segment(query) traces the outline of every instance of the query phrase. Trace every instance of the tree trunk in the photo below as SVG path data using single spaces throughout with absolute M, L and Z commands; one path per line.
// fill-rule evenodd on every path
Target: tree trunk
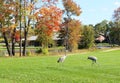
M 27 39 L 27 31 L 25 29 L 24 35 L 25 41 L 24 39 L 23 51 L 23 56 L 26 56 L 26 51 Z
M 26 56 L 26 51 L 27 41 L 27 37 L 28 33 L 31 20 L 30 17 L 27 22 L 26 17 L 25 15 L 24 15 L 24 22 L 25 20 L 24 25 L 24 39 L 25 37 L 23 48 L 23 56 Z M 30 0 L 31 3 L 35 4 L 34 0 Z M 25 9 L 26 7 L 26 3 L 24 2 L 24 11 Z M 32 14 L 32 10 L 29 14 L 31 15 Z M 27 12 L 25 11 L 24 12 L 24 14 Z M 34 13 L 34 12 L 33 11 L 33 13 Z
M 27 37 L 29 29 L 31 19 L 28 20 L 28 25 L 26 27 L 26 23 L 25 21 L 24 33 L 24 39 L 25 37 L 23 48 L 23 56 L 26 56 L 26 51 L 27 41 Z
M 21 24 L 22 20 L 22 16 L 21 12 L 22 14 L 21 7 L 22 0 L 20 0 L 20 13 L 19 11 L 20 15 L 20 19 L 19 17 L 20 23 L 20 56 L 22 56 L 22 22 Z
M 14 29 L 12 36 L 12 55 L 15 56 L 15 35 L 16 29 Z
M 9 45 L 5 32 L 4 31 L 3 35 L 5 42 L 6 46 L 9 56 L 11 56 L 11 53 Z

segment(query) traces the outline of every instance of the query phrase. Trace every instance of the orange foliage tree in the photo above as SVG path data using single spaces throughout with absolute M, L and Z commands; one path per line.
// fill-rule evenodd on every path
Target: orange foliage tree
M 78 47 L 78 43 L 80 39 L 81 33 L 81 26 L 80 28 L 81 22 L 78 20 L 72 19 L 74 20 L 72 20 L 68 23 L 69 29 L 68 33 L 69 35 L 68 42 L 69 50 L 72 51 L 77 49 Z
M 20 3 L 24 3 L 23 4 L 21 8 L 22 9 L 21 12 L 22 16 L 21 17 L 21 23 L 23 24 L 24 30 L 23 29 L 24 33 L 23 31 L 24 37 L 23 35 L 24 40 L 22 55 L 25 56 L 26 56 L 26 50 L 27 40 L 29 29 L 34 27 L 34 21 L 33 23 L 34 19 L 34 15 L 35 11 L 34 13 L 35 9 L 35 4 L 38 2 L 35 0 L 24 0 Z M 22 38 L 22 37 L 21 36 L 21 38 Z
M 6 45 L 8 52 L 9 55 L 15 55 L 15 42 L 18 41 L 16 42 L 20 41 L 20 46 L 22 45 L 21 38 L 22 38 L 21 35 L 22 32 L 16 31 L 16 27 L 20 28 L 19 29 L 23 28 L 23 36 L 25 40 L 24 42 L 23 51 L 23 55 L 27 54 L 26 53 L 26 48 L 27 36 L 29 29 L 29 28 L 34 27 L 33 24 L 35 25 L 36 20 L 37 18 L 37 22 L 36 26 L 39 31 L 41 26 L 42 26 L 42 29 L 44 25 L 45 27 L 43 33 L 45 33 L 48 37 L 52 35 L 51 34 L 53 30 L 55 31 L 59 30 L 60 19 L 62 14 L 61 10 L 54 5 L 55 3 L 56 5 L 57 0 L 42 0 L 45 5 L 41 8 L 37 10 L 39 12 L 36 12 L 35 4 L 37 0 L 0 0 L 0 25 L 1 29 Z M 20 52 L 20 57 L 21 55 L 21 50 Z M 9 44 L 12 43 L 12 45 Z M 9 37 L 8 35 L 9 32 Z M 34 16 L 35 14 L 36 16 Z M 36 19 L 34 18 L 36 17 Z M 12 51 L 11 49 L 12 47 Z M 42 23 L 44 24 L 41 24 Z M 9 40 L 11 41 L 8 41 Z
M 41 7 L 38 12 L 35 13 L 36 18 L 37 22 L 36 27 L 37 31 L 36 29 L 38 36 L 38 40 L 42 43 L 43 47 L 43 48 L 47 48 L 48 47 L 48 43 L 51 38 L 51 37 L 53 34 L 53 32 L 56 32 L 61 28 L 59 27 L 61 23 L 62 14 L 62 10 L 54 5 L 55 2 L 53 2 L 57 0 L 50 0 L 52 1 L 48 0 L 43 0 L 46 1 L 50 2 L 46 7 L 46 5 Z
M 2 34 L 4 38 L 7 49 L 9 55 L 13 55 L 13 53 L 10 53 L 13 52 L 13 48 L 12 51 L 10 51 L 10 47 L 8 39 L 9 41 L 11 37 L 11 41 L 12 40 L 14 39 L 12 34 L 13 32 L 14 25 L 13 21 L 14 17 L 13 19 L 14 12 L 13 8 L 14 10 L 14 6 L 15 4 L 13 0 L 7 0 L 3 1 L 5 0 L 0 0 L 0 7 L 1 5 L 0 10 L 0 23 L 2 31 Z M 12 44 L 13 46 L 13 43 Z
M 71 50 L 77 49 L 78 40 L 79 40 L 81 32 L 80 29 L 81 24 L 80 21 L 76 20 L 72 18 L 73 14 L 75 16 L 79 16 L 81 13 L 81 8 L 72 0 L 61 0 L 63 1 L 63 5 L 65 9 L 64 12 L 65 16 L 64 19 L 63 26 L 60 32 L 61 32 L 62 37 L 64 37 L 65 41 L 64 39 L 65 42 L 66 50 L 73 51 Z M 74 36 L 75 39 L 73 39 Z

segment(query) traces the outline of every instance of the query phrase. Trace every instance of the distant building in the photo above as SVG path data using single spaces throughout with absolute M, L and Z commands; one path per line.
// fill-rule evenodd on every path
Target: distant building
M 27 38 L 28 42 L 28 46 L 42 46 L 39 44 L 41 43 L 37 41 L 38 36 L 31 36 Z M 52 37 L 52 39 L 56 42 L 57 42 L 61 39 L 58 37 L 60 35 L 56 33 L 54 33 Z M 24 39 L 21 40 L 24 41 Z
M 105 40 L 105 37 L 101 35 L 94 40 L 101 42 Z

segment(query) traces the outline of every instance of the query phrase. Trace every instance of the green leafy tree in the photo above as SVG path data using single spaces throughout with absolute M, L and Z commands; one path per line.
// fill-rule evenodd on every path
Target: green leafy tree
M 82 27 L 82 36 L 81 40 L 79 44 L 79 48 L 90 48 L 94 46 L 94 39 L 95 41 L 94 36 L 94 31 L 93 27 L 85 25 L 85 26 Z
M 120 45 L 120 7 L 119 7 L 115 10 L 114 11 L 113 18 L 113 22 L 111 22 L 109 23 L 110 29 L 109 35 L 111 40 L 112 45 L 113 44 L 117 44 Z
M 103 21 L 99 23 L 94 26 L 96 38 L 97 37 L 101 34 L 104 35 L 106 35 L 106 34 L 109 29 L 108 25 L 108 21 L 107 20 L 103 20 Z
M 113 45 L 113 47 L 115 43 L 116 44 L 120 45 L 120 28 L 111 28 L 110 32 L 109 36 L 110 35 L 111 42 Z

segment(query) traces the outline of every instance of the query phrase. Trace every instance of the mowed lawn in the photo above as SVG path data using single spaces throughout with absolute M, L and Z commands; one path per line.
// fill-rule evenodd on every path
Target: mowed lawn
M 94 52 L 84 53 L 68 55 L 64 63 L 57 63 L 57 59 L 61 56 L 45 56 L 27 57 L 0 57 L 0 83 L 120 83 L 120 50 L 111 50 L 107 51 L 103 50 L 105 51 L 98 51 Z M 90 55 L 92 55 L 98 57 L 98 63 L 100 64 L 91 65 L 91 61 L 86 58 Z

